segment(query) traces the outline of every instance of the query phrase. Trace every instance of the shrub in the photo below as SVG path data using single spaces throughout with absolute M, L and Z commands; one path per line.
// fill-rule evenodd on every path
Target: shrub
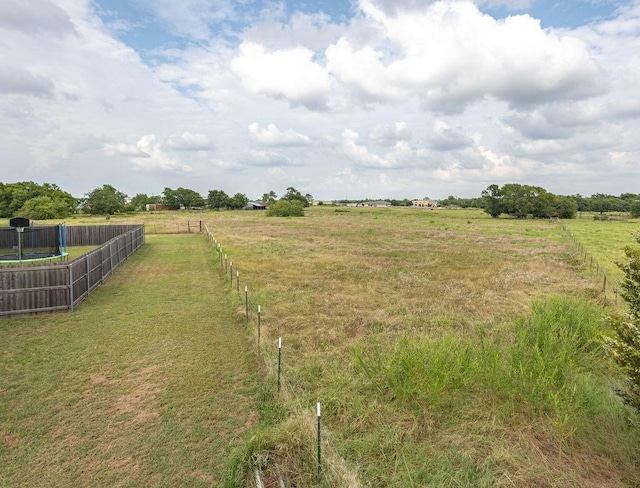
M 625 375 L 625 384 L 617 391 L 625 402 L 640 410 L 640 249 L 627 246 L 624 251 L 628 262 L 617 264 L 625 275 L 621 284 L 621 295 L 629 307 L 626 314 L 610 317 L 609 322 L 615 335 L 606 339 L 605 342 L 616 363 Z M 640 242 L 640 237 L 636 237 L 637 241 Z
M 304 216 L 304 209 L 303 204 L 296 200 L 289 201 L 287 200 L 280 200 L 269 206 L 267 213 L 268 216 L 286 217 L 300 217 Z

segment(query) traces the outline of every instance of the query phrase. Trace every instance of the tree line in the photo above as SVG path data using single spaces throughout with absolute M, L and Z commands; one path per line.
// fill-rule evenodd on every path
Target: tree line
M 205 198 L 195 190 L 181 187 L 174 189 L 168 187 L 159 195 L 136 194 L 131 198 L 111 185 L 106 184 L 87 193 L 81 198 L 76 198 L 51 183 L 38 184 L 29 182 L 0 183 L 0 219 L 21 216 L 36 220 L 63 218 L 76 213 L 85 213 L 103 215 L 146 210 L 148 204 L 159 204 L 169 209 L 198 209 L 229 210 L 245 208 L 250 200 L 244 193 L 238 193 L 230 196 L 222 190 L 210 190 Z M 528 216 L 543 218 L 553 217 L 572 218 L 579 212 L 589 211 L 603 214 L 607 212 L 628 212 L 633 217 L 640 217 L 640 194 L 626 193 L 616 196 L 598 193 L 586 198 L 580 194 L 565 196 L 554 195 L 541 187 L 509 183 L 502 186 L 490 185 L 477 198 L 461 198 L 450 196 L 439 201 L 439 207 L 479 208 L 495 217 L 505 214 L 520 218 Z M 293 187 L 288 187 L 280 198 L 273 190 L 266 192 L 257 200 L 269 206 L 270 212 L 279 215 L 293 215 L 301 213 L 303 208 L 314 202 L 313 195 L 302 193 Z M 392 206 L 412 206 L 412 199 L 388 199 Z M 275 206 L 275 202 L 286 202 Z
M 118 213 L 133 212 L 146 210 L 149 204 L 159 204 L 168 209 L 198 209 L 229 210 L 245 208 L 250 200 L 245 194 L 240 193 L 230 196 L 221 190 L 210 190 L 206 198 L 194 190 L 181 187 L 174 189 L 166 187 L 161 195 L 150 195 L 139 193 L 131 198 L 111 185 L 106 184 L 87 193 L 81 198 L 75 198 L 69 193 L 62 190 L 56 185 L 47 183 L 39 184 L 29 181 L 13 183 L 0 183 L 0 218 L 26 217 L 32 220 L 40 220 L 64 218 L 76 213 L 85 213 L 97 215 L 112 215 Z M 268 205 L 281 201 L 285 203 L 275 207 L 280 212 L 300 212 L 296 209 L 310 206 L 314 198 L 309 194 L 304 195 L 293 187 L 288 187 L 284 195 L 278 199 L 278 195 L 272 190 L 263 194 L 259 200 Z M 295 210 L 290 207 L 294 203 Z
M 600 193 L 587 197 L 578 194 L 566 196 L 554 195 L 539 187 L 515 184 L 507 184 L 500 187 L 496 185 L 490 185 L 478 198 L 461 198 L 450 196 L 438 201 L 440 207 L 480 208 L 492 215 L 504 213 L 516 216 L 522 216 L 523 209 L 529 210 L 528 214 L 542 217 L 559 216 L 563 213 L 571 215 L 572 204 L 564 199 L 571 199 L 575 204 L 575 212 L 594 212 L 602 214 L 609 212 L 625 212 L 636 218 L 640 217 L 640 194 L 626 193 L 617 196 Z

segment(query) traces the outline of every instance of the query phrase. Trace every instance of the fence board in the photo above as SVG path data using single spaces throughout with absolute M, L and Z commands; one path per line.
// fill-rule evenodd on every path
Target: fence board
M 77 225 L 73 239 L 74 245 L 99 245 L 102 246 L 74 260 L 64 264 L 49 263 L 37 266 L 7 267 L 0 267 L 0 316 L 6 316 L 64 310 L 71 310 L 105 280 L 119 266 L 145 243 L 143 224 L 137 226 L 88 226 L 84 231 Z M 110 230 L 96 229 L 100 227 L 115 227 Z M 119 230 L 120 235 L 111 236 Z

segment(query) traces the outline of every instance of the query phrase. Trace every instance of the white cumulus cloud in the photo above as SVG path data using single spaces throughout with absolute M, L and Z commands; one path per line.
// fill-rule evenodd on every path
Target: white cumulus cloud
M 167 170 L 180 170 L 186 172 L 191 171 L 191 167 L 186 164 L 182 164 L 176 159 L 167 154 L 162 148 L 162 144 L 156 142 L 156 136 L 152 134 L 142 136 L 134 145 L 121 143 L 109 144 L 104 144 L 103 149 L 106 155 L 113 157 L 123 156 L 129 159 L 137 169 L 147 170 L 148 171 L 156 169 Z
M 238 56 L 231 61 L 231 69 L 241 81 L 244 88 L 252 94 L 260 94 L 287 100 L 293 104 L 299 104 L 314 108 L 322 107 L 325 102 L 325 98 L 331 88 L 331 79 L 323 67 L 313 61 L 314 52 L 304 47 L 297 47 L 269 52 L 261 45 L 250 42 L 244 42 L 240 47 Z
M 562 98 L 577 99 L 599 93 L 603 87 L 599 79 L 599 68 L 583 41 L 568 35 L 559 35 L 542 29 L 538 21 L 527 15 L 519 15 L 497 20 L 479 10 L 473 3 L 466 1 L 444 1 L 434 2 L 421 10 L 386 12 L 371 1 L 364 0 L 359 3 L 366 17 L 378 26 L 382 34 L 375 45 L 358 45 L 346 36 L 326 49 L 327 66 L 331 73 L 361 96 L 376 101 L 390 101 L 412 96 L 418 96 L 429 109 L 447 112 L 461 112 L 468 103 L 490 96 L 518 105 L 541 103 Z
M 254 122 L 248 126 L 249 132 L 252 139 L 261 144 L 272 146 L 284 146 L 307 145 L 310 143 L 310 138 L 307 136 L 290 129 L 283 132 L 277 128 L 275 124 L 268 124 L 266 128 L 262 128 L 258 123 Z

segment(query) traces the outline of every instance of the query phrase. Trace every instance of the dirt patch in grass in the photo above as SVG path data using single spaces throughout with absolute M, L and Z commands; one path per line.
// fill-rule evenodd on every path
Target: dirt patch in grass
M 10 432 L 2 432 L 1 437 L 5 446 L 8 448 L 10 448 L 14 446 L 18 443 L 18 439 L 16 435 L 14 433 Z
M 130 385 L 131 391 L 117 399 L 114 409 L 117 415 L 130 414 L 134 414 L 133 421 L 139 423 L 159 418 L 159 413 L 153 410 L 151 404 L 160 390 L 156 384 L 140 377 L 132 380 Z

